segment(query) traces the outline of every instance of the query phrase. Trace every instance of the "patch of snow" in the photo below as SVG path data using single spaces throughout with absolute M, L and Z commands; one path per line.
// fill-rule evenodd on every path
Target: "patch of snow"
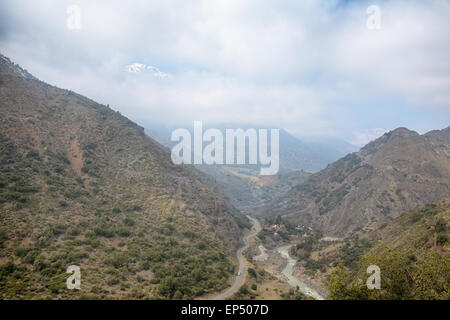
M 164 79 L 167 78 L 171 78 L 171 75 L 162 71 L 156 67 L 155 66 L 147 65 L 140 63 L 134 63 L 130 65 L 129 65 L 127 69 L 129 73 L 138 73 L 146 71 L 150 73 L 152 75 L 158 78 Z

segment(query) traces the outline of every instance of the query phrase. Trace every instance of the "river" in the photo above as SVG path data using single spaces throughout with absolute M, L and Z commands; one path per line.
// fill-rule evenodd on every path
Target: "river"
M 298 286 L 300 292 L 306 295 L 314 298 L 317 300 L 325 300 L 318 292 L 311 288 L 297 277 L 293 275 L 293 270 L 296 263 L 296 260 L 292 258 L 289 254 L 289 250 L 294 245 L 290 244 L 277 248 L 277 250 L 283 258 L 287 259 L 287 266 L 283 269 L 282 273 L 288 280 L 288 284 L 295 288 Z
M 249 247 L 249 239 L 261 231 L 261 226 L 258 220 L 249 216 L 247 216 L 253 224 L 253 226 L 249 233 L 243 237 L 244 245 L 237 250 L 236 254 L 239 265 L 237 274 L 234 282 L 231 287 L 228 288 L 223 292 L 211 299 L 214 300 L 223 300 L 231 296 L 238 291 L 245 282 L 246 274 L 246 265 L 245 258 L 242 253 Z M 288 260 L 288 262 L 282 273 L 288 280 L 288 284 L 295 288 L 298 286 L 301 293 L 319 300 L 324 300 L 324 298 L 317 292 L 295 276 L 293 274 L 293 270 L 296 260 L 289 255 L 289 250 L 293 245 L 291 244 L 280 247 L 276 249 L 281 255 L 284 258 Z

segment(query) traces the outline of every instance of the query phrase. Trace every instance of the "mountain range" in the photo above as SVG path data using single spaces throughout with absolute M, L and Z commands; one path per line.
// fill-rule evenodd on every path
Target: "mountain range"
M 225 129 L 236 129 L 240 128 L 244 130 L 253 129 L 279 129 L 279 150 L 280 168 L 279 173 L 283 174 L 295 171 L 301 170 L 309 172 L 316 172 L 326 167 L 327 165 L 351 152 L 359 150 L 359 148 L 345 141 L 339 139 L 325 138 L 320 138 L 310 139 L 303 141 L 294 136 L 284 129 L 280 128 L 254 125 L 218 124 L 212 124 L 204 127 L 206 128 L 214 128 L 220 130 L 225 137 Z M 171 141 L 171 132 L 182 125 L 173 127 L 156 124 L 146 124 L 145 129 L 147 134 L 166 147 L 171 148 L 178 143 Z M 254 176 L 257 170 L 257 165 L 232 165 L 232 167 L 237 167 L 255 170 Z M 192 125 L 185 126 L 188 130 L 192 131 Z M 271 142 L 269 140 L 269 147 Z
M 296 186 L 261 210 L 262 216 L 279 215 L 301 224 L 311 226 L 327 234 L 334 235 L 348 235 L 357 231 L 366 232 L 390 221 L 401 213 L 417 206 L 439 200 L 450 196 L 450 127 L 440 130 L 434 130 L 422 135 L 405 128 L 399 128 L 386 133 L 379 138 L 369 143 L 358 152 L 349 154 L 314 174 L 304 183 Z
M 303 237 L 302 230 L 319 231 L 324 235 L 341 237 L 357 242 L 361 235 L 378 244 L 366 256 L 383 259 L 378 250 L 401 250 L 407 258 L 412 254 L 422 262 L 415 264 L 421 269 L 429 250 L 445 258 L 431 268 L 439 282 L 439 292 L 426 293 L 425 297 L 446 297 L 441 285 L 444 280 L 432 269 L 448 259 L 448 214 L 450 191 L 450 127 L 421 134 L 403 127 L 390 131 L 360 149 L 340 140 L 326 139 L 303 141 L 280 128 L 280 173 L 272 176 L 258 176 L 258 165 L 176 165 L 171 161 L 170 148 L 176 143 L 169 140 L 171 129 L 154 123 L 143 128 L 110 108 L 71 91 L 58 88 L 41 81 L 4 56 L 0 57 L 0 299 L 65 299 L 80 298 L 187 299 L 208 297 L 226 288 L 236 271 L 236 253 L 251 223 L 243 213 L 261 217 L 266 231 L 274 235 L 274 246 L 293 236 Z M 66 269 L 71 265 L 81 266 L 82 290 L 66 290 Z M 278 223 L 267 225 L 268 221 L 284 221 L 284 237 L 276 238 Z M 222 124 L 214 127 L 223 130 L 239 126 Z M 246 125 L 243 129 L 261 127 Z
M 358 148 L 344 141 L 337 139 L 320 138 L 306 142 L 300 140 L 283 129 L 279 129 L 279 163 L 280 169 L 278 175 L 266 176 L 259 176 L 259 165 L 194 165 L 197 169 L 205 174 L 203 181 L 214 190 L 231 205 L 248 213 L 252 213 L 255 209 L 268 204 L 281 196 L 293 187 L 302 183 L 313 173 L 325 168 L 329 164 L 350 152 L 358 150 Z M 146 125 L 146 133 L 166 147 L 171 148 L 177 143 L 170 140 L 171 132 L 177 127 L 169 127 L 156 124 Z M 217 124 L 213 126 L 224 134 L 226 129 L 271 129 L 254 125 Z

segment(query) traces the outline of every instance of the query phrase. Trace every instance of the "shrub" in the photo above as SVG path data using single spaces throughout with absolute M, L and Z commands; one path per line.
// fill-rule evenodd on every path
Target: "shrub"
M 3 248 L 4 244 L 7 240 L 8 238 L 6 232 L 4 228 L 0 228 L 0 248 Z
M 438 219 L 438 220 L 435 225 L 435 231 L 438 233 L 444 232 L 446 229 L 447 222 L 442 218 Z
M 115 206 L 112 210 L 112 213 L 116 214 L 121 212 L 120 208 L 116 207 Z
M 0 267 L 0 278 L 5 277 L 13 273 L 16 269 L 15 263 L 9 262 L 1 266 Z
M 33 159 L 35 159 L 39 161 L 41 160 L 39 152 L 35 151 L 36 150 L 32 150 L 27 153 L 26 158 Z
M 31 250 L 30 248 L 20 247 L 16 249 L 15 252 L 14 252 L 17 257 L 21 257 L 22 258 L 26 256 L 30 251 Z
M 117 277 L 113 277 L 109 279 L 108 278 L 107 284 L 111 286 L 116 285 L 120 283 L 120 281 Z
M 117 232 L 118 235 L 122 237 L 129 237 L 131 235 L 131 231 L 128 230 L 123 228 L 120 228 Z
M 246 286 L 244 285 L 245 286 L 241 286 L 239 290 L 239 293 L 243 295 L 245 295 L 249 293 L 249 292 Z
M 78 228 L 72 227 L 73 228 L 69 228 L 67 231 L 67 233 L 71 236 L 78 236 L 80 234 L 80 230 Z
M 134 220 L 128 217 L 126 217 L 123 221 L 125 225 L 130 226 L 134 226 L 135 222 Z
M 100 236 L 107 237 L 105 238 L 110 238 L 114 237 L 114 232 L 111 228 L 107 227 L 95 227 L 94 230 L 95 235 Z
M 256 271 L 252 268 L 248 268 L 248 274 L 253 277 L 256 278 L 257 276 Z
M 63 200 L 62 200 L 60 201 L 59 202 L 59 206 L 65 208 L 66 206 L 67 208 L 69 204 L 65 201 Z
M 444 244 L 448 241 L 448 237 L 447 234 L 439 234 L 437 237 L 437 242 L 439 245 L 443 245 Z

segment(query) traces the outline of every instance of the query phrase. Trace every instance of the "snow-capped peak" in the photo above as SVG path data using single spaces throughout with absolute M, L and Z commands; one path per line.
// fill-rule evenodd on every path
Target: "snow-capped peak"
M 160 78 L 170 78 L 171 76 L 170 74 L 163 72 L 156 67 L 150 65 L 146 65 L 141 63 L 134 63 L 128 66 L 128 72 L 133 73 L 139 73 L 144 71 L 148 71 L 149 72 L 154 76 Z

